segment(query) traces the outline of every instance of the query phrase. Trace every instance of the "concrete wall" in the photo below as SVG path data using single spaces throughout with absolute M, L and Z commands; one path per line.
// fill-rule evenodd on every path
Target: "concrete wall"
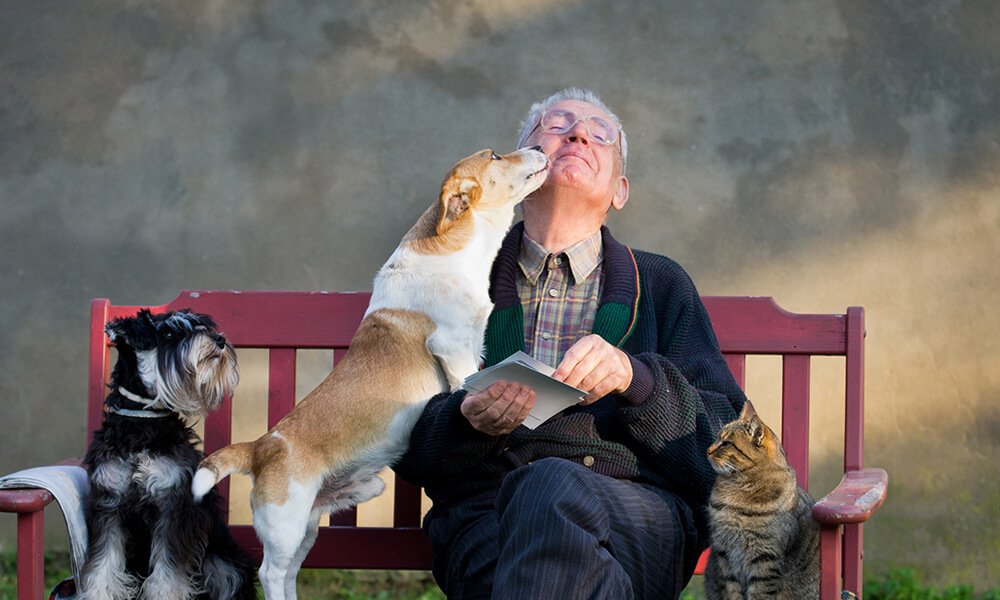
M 669 255 L 686 265 L 704 294 L 772 295 L 788 310 L 819 313 L 862 304 L 868 312 L 867 461 L 891 472 L 890 500 L 866 530 L 867 570 L 872 575 L 897 565 L 917 565 L 930 581 L 1000 586 L 1000 342 L 1000 313 L 991 305 L 999 289 L 1000 227 L 1000 2 L 950 0 L 571 1 L 357 2 L 210 0 L 186 3 L 0 1 L 0 377 L 0 473 L 82 452 L 88 302 L 97 295 L 121 303 L 163 303 L 183 289 L 369 289 L 373 273 L 432 197 L 445 171 L 456 159 L 484 147 L 511 150 L 518 120 L 531 102 L 569 84 L 596 88 L 622 118 L 630 134 L 631 203 L 611 224 L 621 240 Z M 823 492 L 836 482 L 836 388 L 826 366 L 816 366 L 813 491 Z M 775 387 L 752 374 L 750 391 L 767 416 L 776 414 Z M 12 549 L 13 517 L 0 522 L 0 548 Z

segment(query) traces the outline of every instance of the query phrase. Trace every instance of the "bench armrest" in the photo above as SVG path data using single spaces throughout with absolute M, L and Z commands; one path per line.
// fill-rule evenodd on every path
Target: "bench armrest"
M 41 510 L 54 500 L 54 496 L 48 491 L 44 489 L 27 488 L 25 489 L 0 489 L 0 512 L 7 513 L 26 513 L 35 512 Z
M 31 469 L 7 475 L 0 476 L 0 512 L 7 513 L 27 513 L 41 510 L 56 498 L 47 488 L 44 483 L 53 479 L 44 473 L 47 467 L 37 469 Z M 82 462 L 80 458 L 68 458 L 52 466 L 80 466 Z M 34 478 L 24 479 L 19 478 L 22 473 L 34 473 L 39 472 L 41 478 L 36 482 Z
M 812 516 L 819 523 L 825 525 L 838 525 L 865 522 L 881 506 L 887 495 L 888 476 L 885 470 L 877 468 L 869 468 L 846 472 L 841 481 L 829 494 L 816 502 L 812 509 Z
M 22 571 L 31 573 L 32 582 L 41 581 L 43 539 L 42 520 L 42 511 L 53 499 L 57 501 L 63 514 L 69 536 L 71 569 L 79 587 L 81 569 L 86 558 L 87 542 L 87 530 L 83 507 L 86 496 L 89 492 L 89 481 L 85 470 L 71 461 L 65 461 L 58 465 L 28 469 L 0 477 L 0 512 L 14 512 L 19 514 L 18 547 L 30 550 L 31 556 L 22 556 L 20 549 L 18 555 L 19 579 Z M 33 524 L 29 527 L 20 527 L 22 518 Z M 22 568 L 22 560 L 26 561 Z

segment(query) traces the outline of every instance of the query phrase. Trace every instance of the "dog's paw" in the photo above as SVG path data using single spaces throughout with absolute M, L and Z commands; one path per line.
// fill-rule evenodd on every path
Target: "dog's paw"
M 77 600 L 127 600 L 135 597 L 138 592 L 140 583 L 138 579 L 123 570 L 123 564 L 115 564 L 106 569 L 101 569 L 84 574 L 82 587 L 77 596 Z
M 164 563 L 157 563 L 148 577 L 142 584 L 139 596 L 140 600 L 188 600 L 195 597 L 197 591 L 191 578 L 183 575 L 165 567 Z

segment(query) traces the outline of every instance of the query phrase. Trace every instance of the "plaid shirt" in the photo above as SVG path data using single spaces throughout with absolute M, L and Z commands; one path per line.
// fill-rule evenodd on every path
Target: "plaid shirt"
M 602 261 L 603 257 L 602 234 L 598 232 L 558 254 L 551 254 L 542 246 L 524 234 L 518 263 L 522 277 L 517 277 L 516 284 L 524 315 L 524 335 L 526 352 L 554 368 L 559 364 L 569 347 L 582 337 L 591 333 L 602 290 L 603 278 Z

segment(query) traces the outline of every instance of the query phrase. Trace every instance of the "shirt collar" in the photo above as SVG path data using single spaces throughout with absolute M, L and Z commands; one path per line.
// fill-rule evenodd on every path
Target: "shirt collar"
M 518 264 L 527 281 L 533 286 L 537 283 L 537 280 L 545 267 L 549 253 L 543 246 L 528 236 L 527 233 L 523 233 L 518 260 Z
M 619 347 L 630 337 L 636 325 L 641 292 L 637 255 L 627 246 L 615 240 L 606 226 L 602 226 L 602 264 L 603 289 L 592 332 Z M 523 238 L 524 224 L 518 221 L 512 228 L 503 241 L 492 267 L 489 294 L 496 307 L 490 316 L 485 336 L 486 366 L 492 366 L 519 350 L 524 350 L 524 332 L 523 313 L 517 288 L 518 270 L 517 262 Z M 648 267 L 651 260 L 648 256 L 643 258 Z
M 574 284 L 584 281 L 602 261 L 603 256 L 602 231 L 598 230 L 593 234 L 561 252 L 568 260 Z M 527 281 L 534 286 L 552 254 L 525 232 L 522 236 L 522 242 L 518 259 L 518 264 Z

